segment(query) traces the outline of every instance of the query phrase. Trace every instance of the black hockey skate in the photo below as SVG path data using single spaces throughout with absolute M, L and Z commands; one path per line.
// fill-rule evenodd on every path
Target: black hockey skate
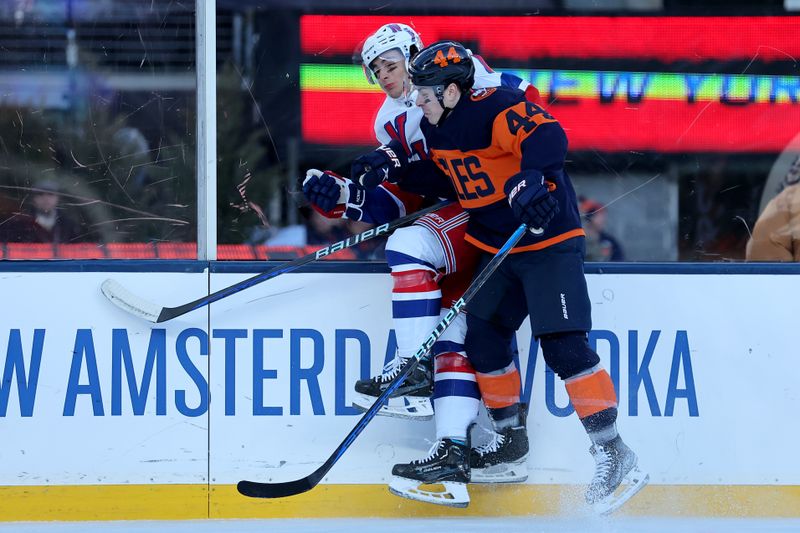
M 590 452 L 595 460 L 596 464 L 595 474 L 586 492 L 586 500 L 599 514 L 607 514 L 613 512 L 643 488 L 649 480 L 649 475 L 641 472 L 638 467 L 636 454 L 618 437 L 602 445 L 595 444 L 590 448 Z
M 427 357 L 422 359 L 379 411 L 379 415 L 418 420 L 430 420 L 433 416 L 433 409 L 430 397 L 433 390 L 432 363 L 431 358 Z M 384 367 L 381 374 L 365 380 L 356 381 L 355 388 L 356 394 L 353 401 L 353 406 L 364 412 L 368 410 L 398 374 L 407 360 L 397 356 Z
M 435 504 L 457 507 L 466 507 L 470 502 L 467 485 L 470 481 L 470 467 L 469 460 L 470 448 L 468 443 L 460 443 L 446 438 L 436 442 L 426 458 L 408 463 L 396 464 L 392 470 L 393 478 L 389 485 L 390 492 L 402 497 Z
M 494 431 L 489 442 L 471 449 L 470 457 L 471 477 L 471 483 L 501 483 L 524 482 L 528 477 L 526 464 L 529 452 L 529 443 L 526 426 L 528 404 L 520 404 L 520 417 L 523 425 L 506 428 L 498 432 Z

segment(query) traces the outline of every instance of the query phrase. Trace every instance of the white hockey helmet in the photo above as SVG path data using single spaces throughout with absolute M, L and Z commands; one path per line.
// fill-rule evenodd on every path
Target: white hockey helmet
M 405 58 L 406 66 L 413 55 L 423 48 L 420 36 L 409 25 L 398 23 L 392 23 L 382 26 L 365 40 L 361 53 L 362 65 L 367 79 L 370 84 L 375 84 L 376 81 L 369 66 L 371 62 L 382 54 L 393 49 L 399 50 Z

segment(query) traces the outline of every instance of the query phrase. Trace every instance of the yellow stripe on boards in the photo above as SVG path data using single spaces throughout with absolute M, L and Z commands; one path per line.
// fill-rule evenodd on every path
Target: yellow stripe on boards
M 630 515 L 638 515 L 720 517 L 800 517 L 800 486 L 740 485 L 733 486 L 721 485 L 650 485 L 628 502 L 621 510 Z
M 208 484 L 162 485 L 77 485 L 55 486 L 0 486 L 0 521 L 25 521 L 52 520 L 65 521 L 130 520 L 174 520 L 207 518 L 208 514 Z
M 8 486 L 0 488 L 0 521 L 162 520 L 248 518 L 289 518 L 491 516 L 548 516 L 585 515 L 591 513 L 582 499 L 584 487 L 569 485 L 534 485 L 516 484 L 470 485 L 471 504 L 465 510 L 406 500 L 390 494 L 386 485 L 321 485 L 301 495 L 278 499 L 251 499 L 240 496 L 233 485 L 199 485 Z M 616 513 L 631 516 L 732 517 L 800 517 L 800 486 L 731 486 L 649 485 Z
M 482 485 L 469 485 L 471 504 L 466 508 L 455 508 L 424 503 L 401 498 L 390 493 L 386 485 L 354 485 L 320 485 L 308 492 L 292 497 L 276 499 L 242 499 L 234 487 L 212 486 L 210 512 L 212 518 L 248 518 L 385 517 L 488 516 L 518 516 L 551 514 L 554 507 L 558 505 L 560 496 L 553 486 L 510 484 Z

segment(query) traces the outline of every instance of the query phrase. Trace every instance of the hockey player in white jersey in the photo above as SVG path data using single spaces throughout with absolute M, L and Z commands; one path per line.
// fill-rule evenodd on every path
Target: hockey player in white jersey
M 477 376 L 464 351 L 466 320 L 462 313 L 433 347 L 431 357 L 435 362 L 434 376 L 424 359 L 379 413 L 404 418 L 427 419 L 433 416 L 431 395 L 436 408 L 436 444 L 427 458 L 394 467 L 390 490 L 398 495 L 435 503 L 458 506 L 469 504 L 466 482 L 518 482 L 527 479 L 528 444 L 524 411 L 516 414 L 516 424 L 498 429 L 489 443 L 471 450 L 468 430 L 477 415 L 482 396 L 491 418 L 493 410 L 503 408 L 506 416 L 509 404 L 519 401 L 519 380 L 499 394 L 491 376 Z M 404 193 L 386 181 L 376 188 L 361 189 L 359 181 L 374 179 L 378 168 L 390 172 L 387 163 L 398 150 L 411 160 L 427 158 L 426 142 L 419 128 L 423 111 L 414 104 L 416 98 L 406 68 L 411 56 L 423 47 L 416 31 L 404 24 L 386 24 L 366 39 L 360 54 L 368 82 L 379 85 L 387 96 L 375 119 L 375 137 L 382 147 L 353 161 L 352 181 L 327 171 L 309 170 L 302 190 L 315 207 L 328 216 L 341 216 L 373 223 L 383 223 L 418 209 L 424 199 Z M 472 278 L 477 251 L 463 240 L 468 215 L 457 205 L 451 205 L 423 217 L 411 226 L 397 230 L 387 241 L 386 254 L 393 281 L 392 301 L 393 321 L 398 347 L 397 355 L 378 376 L 356 382 L 355 406 L 366 411 L 427 337 L 450 306 L 464 292 Z M 538 99 L 536 88 L 515 76 L 492 72 L 479 57 L 473 56 L 476 73 L 476 87 L 511 86 L 527 92 L 529 99 Z M 448 468 L 448 457 L 454 454 L 469 454 L 471 471 Z M 424 483 L 443 483 L 449 493 L 448 497 L 419 488 Z

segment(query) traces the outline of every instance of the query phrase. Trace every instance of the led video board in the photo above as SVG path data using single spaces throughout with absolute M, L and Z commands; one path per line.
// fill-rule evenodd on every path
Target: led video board
M 800 58 L 799 17 L 490 17 L 408 16 L 402 17 L 309 15 L 301 17 L 301 45 L 304 59 L 300 69 L 303 140 L 309 143 L 329 145 L 373 145 L 373 118 L 384 97 L 378 88 L 367 83 L 359 66 L 352 64 L 351 57 L 363 38 L 385 23 L 402 22 L 415 27 L 426 44 L 444 38 L 459 40 L 484 57 L 495 70 L 512 73 L 535 84 L 551 112 L 568 131 L 572 150 L 687 152 L 780 152 L 800 128 L 800 68 L 795 58 Z

